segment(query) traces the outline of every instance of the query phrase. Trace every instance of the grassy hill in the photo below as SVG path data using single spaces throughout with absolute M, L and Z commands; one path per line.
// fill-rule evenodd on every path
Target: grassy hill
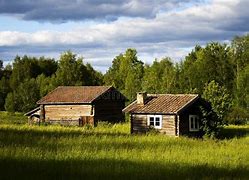
M 177 138 L 164 136 L 159 134 L 135 135 L 130 135 L 129 124 L 100 124 L 97 128 L 86 127 L 82 128 L 78 127 L 44 126 L 30 126 L 26 124 L 24 119 L 18 121 L 18 116 L 23 119 L 23 115 L 13 115 L 17 119 L 13 120 L 11 115 L 8 115 L 9 119 L 3 120 L 2 116 L 7 117 L 6 113 L 0 112 L 0 163 L 1 179 L 105 179 L 192 179 L 249 179 L 249 126 L 231 126 L 223 130 L 222 140 L 209 140 L 193 139 L 182 137 Z M 14 122 L 24 123 L 19 124 Z

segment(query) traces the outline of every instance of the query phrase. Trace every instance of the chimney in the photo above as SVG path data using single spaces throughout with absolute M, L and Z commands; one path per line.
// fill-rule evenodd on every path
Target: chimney
M 144 105 L 145 103 L 145 101 L 147 97 L 147 92 L 138 92 L 137 95 L 137 104 L 140 105 Z

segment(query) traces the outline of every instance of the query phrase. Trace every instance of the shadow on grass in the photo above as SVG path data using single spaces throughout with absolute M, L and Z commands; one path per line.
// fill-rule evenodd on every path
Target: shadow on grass
M 66 137 L 83 136 L 115 136 L 129 136 L 129 134 L 120 132 L 107 132 L 109 131 L 103 132 L 99 131 L 89 130 L 80 131 L 74 130 L 70 131 L 70 127 L 69 126 L 68 131 L 64 129 L 65 130 L 60 131 L 60 130 L 49 130 L 43 129 L 45 130 L 39 129 L 23 129 L 9 128 L 3 129 L 5 128 L 0 129 L 0 133 L 18 135 L 29 134 L 33 136 L 33 137 L 37 136 L 41 136 L 45 135 L 47 137 Z
M 247 136 L 249 136 L 249 126 L 234 126 L 230 127 L 227 127 L 222 129 L 220 134 L 219 139 L 225 139 L 240 138 Z
M 249 169 L 245 167 L 227 168 L 226 167 L 222 168 L 213 167 L 209 165 L 176 164 L 170 162 L 162 164 L 151 162 L 135 162 L 124 160 L 96 159 L 98 160 L 65 160 L 61 161 L 55 160 L 26 160 L 4 159 L 0 161 L 1 179 L 249 179 Z
M 86 151 L 86 150 L 91 151 L 96 148 L 105 150 L 108 149 L 115 149 L 115 151 L 119 150 L 130 149 L 141 151 L 143 152 L 145 143 L 146 143 L 146 148 L 151 149 L 162 148 L 166 146 L 168 147 L 177 146 L 182 146 L 182 144 L 174 141 L 168 141 L 167 144 L 159 143 L 151 143 L 148 139 L 148 141 L 143 143 L 139 143 L 131 139 L 132 135 L 123 133 L 105 132 L 101 132 L 87 131 L 83 132 L 75 131 L 62 131 L 64 132 L 56 131 L 39 131 L 31 129 L 27 130 L 23 129 L 13 129 L 9 128 L 3 129 L 0 128 L 0 146 L 2 145 L 6 148 L 25 148 L 27 147 L 32 148 L 36 148 L 43 151 L 47 151 L 50 150 L 55 152 L 59 149 L 67 149 L 73 144 L 77 141 L 77 146 L 79 146 Z M 62 141 L 64 143 L 58 143 Z

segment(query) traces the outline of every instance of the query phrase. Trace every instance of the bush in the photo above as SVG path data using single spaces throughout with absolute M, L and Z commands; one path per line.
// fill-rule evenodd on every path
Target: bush
M 159 131 L 158 130 L 153 127 L 155 126 L 149 126 L 148 130 L 146 134 L 152 135 L 157 134 L 159 134 Z
M 229 113 L 227 117 L 226 118 L 227 123 L 229 124 L 240 125 L 244 125 L 248 123 L 249 123 L 249 111 L 246 109 L 238 107 L 234 107 Z

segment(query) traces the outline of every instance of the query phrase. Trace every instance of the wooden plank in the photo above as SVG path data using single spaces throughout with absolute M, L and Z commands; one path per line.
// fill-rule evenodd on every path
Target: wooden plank
M 91 116 L 92 110 L 92 109 L 91 105 L 45 105 L 45 114 L 46 120 L 77 120 L 82 116 Z

